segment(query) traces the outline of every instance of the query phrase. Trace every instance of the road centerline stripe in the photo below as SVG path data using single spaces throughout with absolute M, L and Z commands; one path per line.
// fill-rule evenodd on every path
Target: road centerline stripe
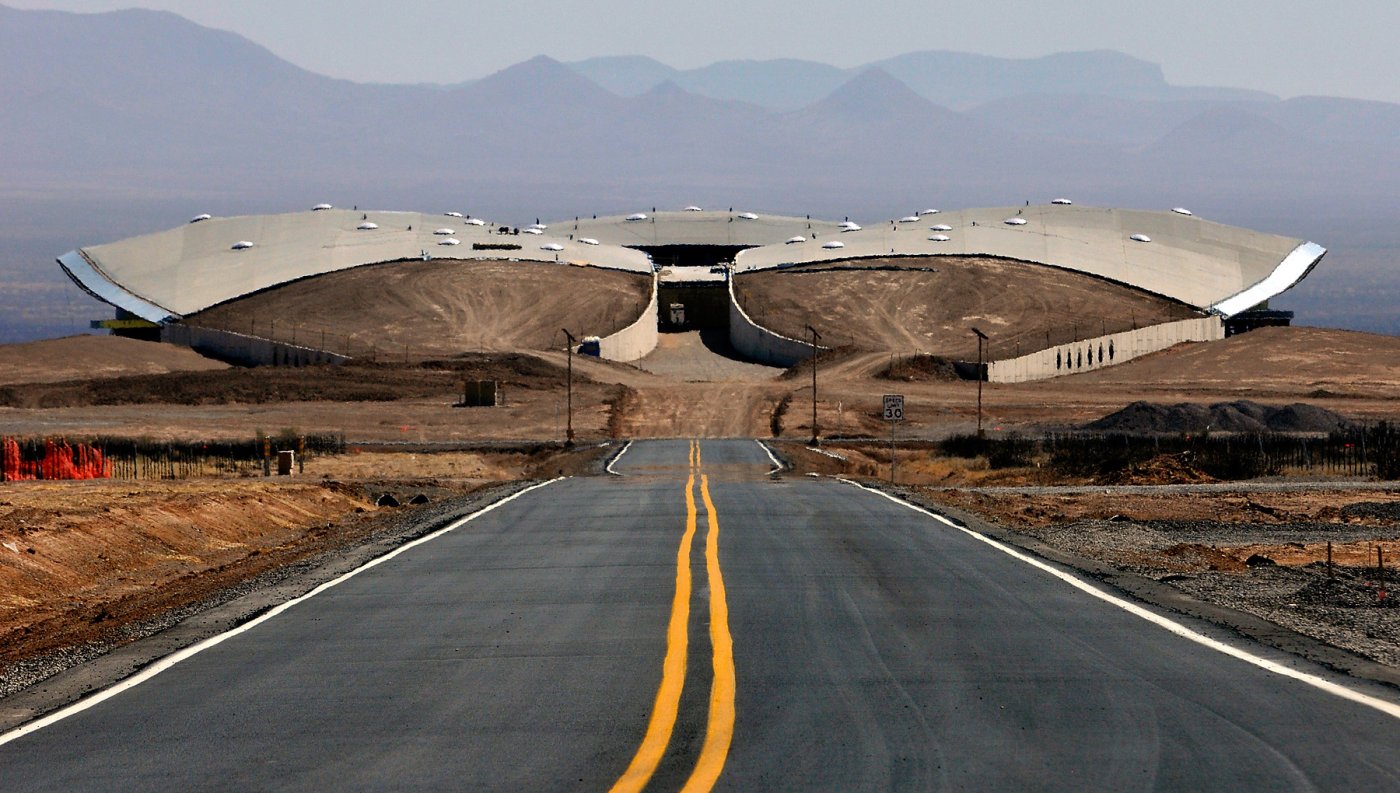
M 637 793 L 644 789 L 659 765 L 669 743 L 677 719 L 686 671 L 688 650 L 688 628 L 692 585 L 690 567 L 691 550 L 698 523 L 697 509 L 694 494 L 695 468 L 698 464 L 698 443 L 692 441 L 688 459 L 691 467 L 685 490 L 686 512 L 686 528 L 677 551 L 676 584 L 667 632 L 667 649 L 663 664 L 663 673 L 643 740 L 629 765 L 611 789 L 612 793 Z
M 713 672 L 705 737 L 701 752 L 691 776 L 682 789 L 684 793 L 705 793 L 714 787 L 723 769 L 732 743 L 735 722 L 736 672 L 733 656 L 733 642 L 728 623 L 727 599 L 718 550 L 720 528 L 717 513 L 708 488 L 708 476 L 701 474 L 701 494 L 707 511 L 708 531 L 706 542 L 706 565 L 710 594 L 710 632 Z

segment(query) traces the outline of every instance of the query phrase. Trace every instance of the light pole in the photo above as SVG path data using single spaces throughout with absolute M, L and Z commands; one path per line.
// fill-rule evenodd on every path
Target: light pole
M 978 345 L 977 392 L 977 437 L 982 438 L 984 434 L 982 416 L 982 383 L 985 378 L 984 345 L 989 336 L 974 326 L 970 328 L 978 339 Z
M 812 336 L 812 354 L 811 358 L 812 368 L 812 435 L 809 446 L 818 446 L 817 403 L 817 358 L 818 352 L 817 341 L 822 337 L 815 328 L 808 324 L 806 328 Z
M 566 329 L 562 329 L 567 339 L 567 384 L 566 388 L 567 412 L 566 447 L 571 447 L 574 443 L 574 432 L 572 424 L 572 355 L 576 338 Z

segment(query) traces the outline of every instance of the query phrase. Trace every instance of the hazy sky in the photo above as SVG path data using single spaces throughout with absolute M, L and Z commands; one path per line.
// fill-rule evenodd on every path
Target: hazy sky
M 635 0 L 575 0 L 456 2 L 341 0 L 0 0 L 14 7 L 94 11 L 136 6 L 171 10 L 204 25 L 238 32 L 294 63 L 322 74 L 372 82 L 457 82 L 479 77 L 541 53 L 566 61 L 601 55 L 646 54 L 677 67 L 701 66 L 719 59 L 795 57 L 848 66 L 911 51 L 937 49 L 1020 57 L 1083 49 L 1115 49 L 1162 65 L 1170 82 L 1183 85 L 1221 85 L 1260 89 L 1281 95 L 1322 94 L 1400 101 L 1400 53 L 1395 44 L 1400 25 L 1400 2 L 1389 0 L 1168 0 L 1149 3 L 1118 0 L 899 0 L 895 2 L 719 0 L 682 3 Z

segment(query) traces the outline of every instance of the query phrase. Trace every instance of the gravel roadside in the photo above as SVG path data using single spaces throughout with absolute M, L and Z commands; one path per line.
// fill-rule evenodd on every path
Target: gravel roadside
M 1205 519 L 1180 520 L 1102 519 L 1055 520 L 1053 514 L 1036 523 L 1007 518 L 1023 508 L 1026 496 L 1052 494 L 1058 498 L 1091 493 L 1112 504 L 1114 495 L 1103 488 L 1043 488 L 983 489 L 972 499 L 967 491 L 932 488 L 881 487 L 907 500 L 946 515 L 979 532 L 1077 570 L 1147 603 L 1210 621 L 1347 674 L 1400 688 L 1400 591 L 1400 577 L 1391 567 L 1383 579 L 1374 564 L 1360 562 L 1379 545 L 1400 556 L 1400 504 L 1363 501 L 1367 494 L 1395 492 L 1395 485 L 1304 484 L 1304 492 L 1354 492 L 1354 504 L 1340 506 L 1338 521 L 1283 520 L 1274 523 Z M 1319 554 L 1329 541 L 1339 548 L 1361 549 L 1350 558 L 1357 563 L 1328 565 L 1321 561 L 1281 564 L 1266 556 Z M 1136 494 L 1168 499 L 1198 499 L 1190 485 L 1130 489 Z M 1299 485 L 1256 484 L 1227 488 L 1231 492 L 1297 493 Z

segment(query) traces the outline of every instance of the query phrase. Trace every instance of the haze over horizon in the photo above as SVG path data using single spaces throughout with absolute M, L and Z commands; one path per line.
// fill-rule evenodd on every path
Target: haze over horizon
M 239 33 L 294 64 L 323 75 L 362 82 L 453 84 L 477 79 L 541 53 L 565 62 L 619 54 L 649 56 L 677 69 L 698 68 L 721 60 L 798 58 L 846 68 L 912 51 L 941 50 L 1026 59 L 1069 51 L 1112 50 L 1161 65 L 1168 82 L 1177 85 L 1223 85 L 1264 91 L 1282 97 L 1322 95 L 1400 102 L 1400 84 L 1393 80 L 1392 30 L 1400 29 L 1400 5 L 1340 0 L 1324 14 L 1300 0 L 1240 0 L 1227 6 L 1195 0 L 1146 7 L 1096 0 L 1065 6 L 1013 0 L 992 13 L 972 0 L 945 0 L 937 3 L 897 0 L 860 14 L 836 0 L 812 0 L 797 13 L 778 4 L 716 0 L 701 7 L 660 7 L 634 0 L 550 3 L 522 15 L 519 5 L 498 0 L 461 7 L 411 0 L 387 8 L 365 0 L 301 0 L 295 3 L 249 0 L 235 4 L 205 0 L 6 0 L 12 8 L 96 12 L 134 7 L 170 11 L 203 25 Z

